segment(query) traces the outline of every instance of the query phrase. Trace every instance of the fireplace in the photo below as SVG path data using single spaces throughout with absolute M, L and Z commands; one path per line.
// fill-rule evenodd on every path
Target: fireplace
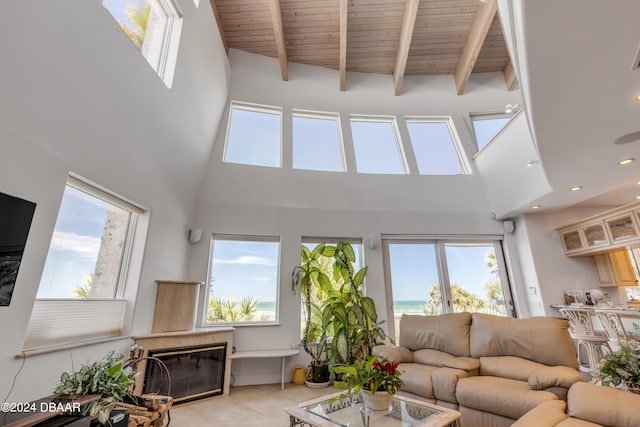
M 164 368 L 150 359 L 146 365 L 143 392 L 147 393 L 170 394 L 174 399 L 174 404 L 223 394 L 224 389 L 225 369 L 227 349 L 227 342 L 219 343 L 149 350 L 147 356 L 159 359 L 166 365 L 169 375 L 171 389 L 169 393 L 169 382 Z

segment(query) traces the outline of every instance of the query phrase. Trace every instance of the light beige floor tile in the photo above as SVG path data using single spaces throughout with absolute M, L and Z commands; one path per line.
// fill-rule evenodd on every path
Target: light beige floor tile
M 210 398 L 174 406 L 171 410 L 171 427 L 223 427 L 246 426 L 275 427 L 287 427 L 289 423 L 289 416 L 285 413 L 284 408 L 297 405 L 301 402 L 337 391 L 330 387 L 322 389 L 312 389 L 303 385 L 285 384 L 285 389 L 281 391 L 279 383 L 268 385 L 244 386 L 232 387 L 229 396 Z

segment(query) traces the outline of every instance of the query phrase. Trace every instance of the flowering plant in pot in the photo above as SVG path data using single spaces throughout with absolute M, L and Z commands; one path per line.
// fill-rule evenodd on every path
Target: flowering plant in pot
M 390 362 L 385 359 L 380 359 L 375 356 L 371 356 L 351 365 L 336 366 L 333 370 L 337 373 L 342 374 L 342 379 L 334 383 L 334 388 L 344 389 L 348 390 L 347 394 L 356 395 L 360 393 L 364 402 L 365 406 L 372 410 L 385 410 L 389 408 L 394 394 L 396 394 L 404 383 L 400 376 L 401 372 L 397 368 L 399 364 Z

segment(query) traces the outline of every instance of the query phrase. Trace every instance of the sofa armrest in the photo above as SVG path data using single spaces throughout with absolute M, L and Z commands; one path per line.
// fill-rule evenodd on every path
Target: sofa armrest
M 518 419 L 511 427 L 554 427 L 559 423 L 567 418 L 569 414 L 565 413 L 566 403 L 560 400 L 553 400 L 544 402 L 534 408 Z
M 628 391 L 624 391 L 605 386 L 596 385 L 593 383 L 577 383 L 570 388 L 568 396 L 568 406 L 571 417 L 591 422 L 591 423 L 605 425 L 614 425 L 618 427 L 635 427 L 640 426 L 640 413 L 637 411 L 640 406 L 640 395 Z
M 413 353 L 406 347 L 387 344 L 384 345 L 379 345 L 372 348 L 372 355 L 380 357 L 394 363 L 413 363 Z
M 529 375 L 528 382 L 530 388 L 534 390 L 541 390 L 553 387 L 563 387 L 568 389 L 575 383 L 585 381 L 580 373 L 580 372 L 572 368 L 564 366 L 549 366 L 535 370 Z
M 436 399 L 456 404 L 458 403 L 456 396 L 457 384 L 459 379 L 477 375 L 479 370 L 469 370 L 471 371 L 446 367 L 442 367 L 434 370 L 432 373 L 432 383 L 434 394 Z

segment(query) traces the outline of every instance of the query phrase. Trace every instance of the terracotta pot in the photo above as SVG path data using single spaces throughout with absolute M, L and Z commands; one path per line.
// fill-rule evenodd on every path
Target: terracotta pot
M 373 393 L 368 390 L 361 390 L 361 393 L 364 405 L 369 409 L 375 411 L 384 411 L 388 410 L 393 400 L 393 395 L 392 395 L 385 391 L 378 391 L 375 393 Z

